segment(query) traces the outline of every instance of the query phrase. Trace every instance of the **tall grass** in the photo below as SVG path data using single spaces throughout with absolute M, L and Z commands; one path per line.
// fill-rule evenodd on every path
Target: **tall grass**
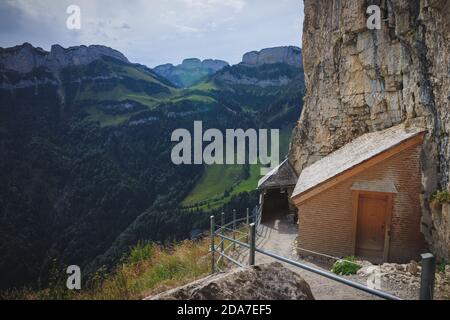
M 0 293 L 0 299 L 60 300 L 137 300 L 166 291 L 171 288 L 180 286 L 203 277 L 210 273 L 210 261 L 208 257 L 209 247 L 209 239 L 195 242 L 191 241 L 185 241 L 169 247 L 163 247 L 150 243 L 141 243 L 132 249 L 127 257 L 111 272 L 101 269 L 86 283 L 80 291 L 70 291 L 64 286 L 67 275 L 57 272 L 50 276 L 51 281 L 48 288 L 38 291 L 34 291 L 27 288 Z
M 140 244 L 131 250 L 131 252 L 126 262 L 116 268 L 116 269 L 110 276 L 94 285 L 91 289 L 85 292 L 81 292 L 73 298 L 78 299 L 101 300 L 118 300 L 141 299 L 164 291 L 173 287 L 180 286 L 207 275 L 210 271 L 210 265 L 208 257 L 208 241 L 204 240 L 199 242 L 186 241 L 173 246 L 172 248 L 165 248 L 152 244 Z

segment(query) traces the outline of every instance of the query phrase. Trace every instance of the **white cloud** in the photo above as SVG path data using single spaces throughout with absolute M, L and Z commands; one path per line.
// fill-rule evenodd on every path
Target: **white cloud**
M 181 2 L 188 6 L 188 7 L 192 7 L 203 10 L 209 10 L 212 8 L 220 10 L 221 9 L 226 8 L 230 8 L 237 12 L 241 11 L 244 7 L 246 5 L 246 1 L 242 0 L 179 0 L 179 2 Z
M 277 45 L 299 45 L 301 28 L 300 23 L 302 1 L 295 0 L 126 0 L 0 0 L 0 46 L 12 46 L 26 41 L 47 49 L 55 42 L 64 46 L 98 44 L 108 45 L 123 52 L 131 60 L 152 66 L 166 62 L 179 63 L 184 58 L 191 57 L 224 59 L 232 63 L 238 62 L 244 52 Z M 81 7 L 82 27 L 79 31 L 67 30 L 65 22 L 67 18 L 66 9 L 70 4 L 76 4 Z

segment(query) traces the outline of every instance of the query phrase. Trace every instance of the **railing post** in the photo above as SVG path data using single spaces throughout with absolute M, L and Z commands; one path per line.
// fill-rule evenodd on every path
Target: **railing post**
M 435 276 L 436 264 L 436 260 L 433 254 L 429 253 L 421 254 L 422 264 L 421 282 L 420 293 L 420 300 L 433 300 L 434 294 Z
M 215 218 L 216 217 L 212 216 L 210 218 L 210 233 L 211 241 L 210 245 L 211 255 L 211 271 L 213 275 L 215 272 L 215 236 L 214 238 L 215 232 Z
M 246 220 L 247 236 L 247 242 L 249 242 L 250 225 L 250 221 L 249 208 L 247 208 L 246 211 Z
M 250 224 L 249 243 L 250 246 L 249 251 L 249 264 L 250 266 L 254 266 L 255 265 L 256 239 L 256 228 L 255 223 L 251 223 L 253 224 Z
M 235 233 L 236 229 L 236 211 L 234 208 L 233 213 L 233 237 L 232 235 L 233 240 L 236 240 L 236 231 Z M 236 244 L 237 243 L 233 242 L 233 250 L 237 249 L 236 248 Z
M 221 214 L 221 227 L 224 227 L 225 225 L 225 214 L 223 211 Z M 224 238 L 222 238 L 220 239 L 221 243 L 221 252 L 224 253 Z M 222 234 L 224 231 L 224 229 L 220 229 L 222 230 L 220 234 Z

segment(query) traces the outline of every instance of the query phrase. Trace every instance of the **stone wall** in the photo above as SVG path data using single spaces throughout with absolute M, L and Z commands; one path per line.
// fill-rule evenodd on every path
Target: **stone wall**
M 364 133 L 384 129 L 403 122 L 429 129 L 422 151 L 422 231 L 428 241 L 438 254 L 445 257 L 445 253 L 437 248 L 450 246 L 448 240 L 442 232 L 449 232 L 435 226 L 428 202 L 429 196 L 437 190 L 448 188 L 450 151 L 449 138 L 450 128 L 449 93 L 450 83 L 450 6 L 448 0 L 305 0 L 305 15 L 303 41 L 303 54 L 307 93 L 303 113 L 293 134 L 289 159 L 298 174 L 306 167 Z M 382 30 L 368 30 L 366 26 L 367 17 L 366 10 L 372 3 L 382 7 Z

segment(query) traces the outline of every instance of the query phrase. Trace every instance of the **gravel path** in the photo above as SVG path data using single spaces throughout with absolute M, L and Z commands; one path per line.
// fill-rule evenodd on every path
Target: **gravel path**
M 288 258 L 293 259 L 293 245 L 298 234 L 298 229 L 287 216 L 279 220 L 269 223 L 265 223 L 260 226 L 259 235 L 257 241 L 257 246 L 266 250 Z M 309 284 L 316 300 L 372 300 L 378 298 L 348 286 L 326 278 L 308 271 L 283 263 L 290 269 L 302 276 Z M 272 258 L 258 253 L 256 255 L 256 264 L 272 262 L 276 260 Z M 248 259 L 247 253 L 239 255 L 238 259 L 246 264 Z M 309 262 L 301 261 L 303 263 L 327 271 Z

